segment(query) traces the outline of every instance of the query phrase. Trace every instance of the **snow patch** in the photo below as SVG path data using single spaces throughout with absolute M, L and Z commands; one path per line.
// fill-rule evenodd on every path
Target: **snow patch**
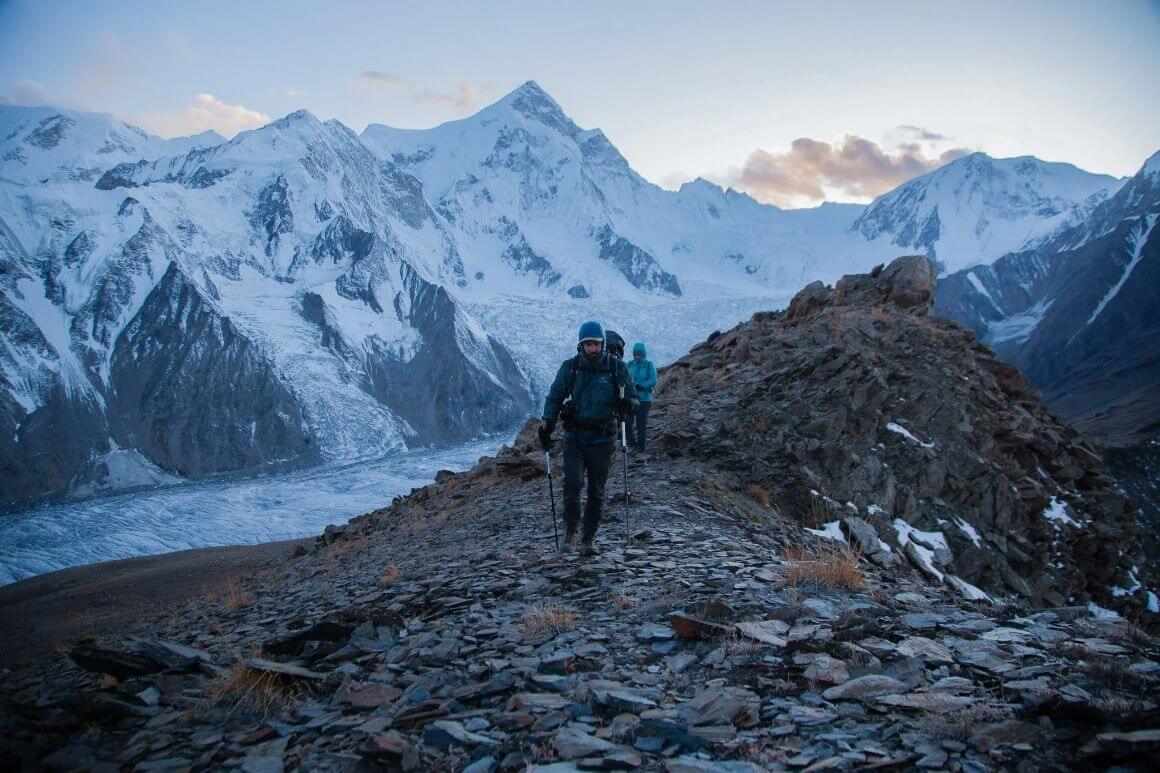
M 982 547 L 981 537 L 977 531 L 971 524 L 960 517 L 956 517 L 955 521 L 960 530 L 969 538 L 976 547 Z
M 992 601 L 991 597 L 981 589 L 954 575 L 947 574 L 946 580 L 967 599 L 972 600 L 986 601 L 988 602 Z
M 1065 501 L 1058 499 L 1053 495 L 1043 514 L 1045 518 L 1051 522 L 1056 531 L 1060 531 L 1060 524 L 1064 524 L 1072 526 L 1080 526 L 1080 523 L 1071 518 L 1067 512 L 1067 505 Z
M 930 532 L 918 530 L 902 519 L 896 518 L 893 523 L 899 543 L 903 547 L 910 543 L 925 569 L 932 575 L 941 580 L 945 579 L 944 574 L 935 567 L 935 549 L 950 550 L 945 537 L 941 532 Z
M 1005 316 L 1003 309 L 997 303 L 978 277 L 973 271 L 969 271 L 966 275 L 972 287 L 988 301 L 991 305 L 1001 316 Z
M 1087 606 L 1089 611 L 1095 619 L 1108 620 L 1117 620 L 1122 618 L 1116 611 L 1104 608 L 1093 602 L 1089 602 Z
M 848 542 L 841 531 L 839 521 L 826 522 L 821 529 L 806 528 L 805 531 L 825 539 L 844 543 Z
M 1099 303 L 1086 322 L 1085 327 L 1091 324 L 1102 312 L 1106 306 L 1118 293 L 1127 281 L 1135 268 L 1142 258 L 1144 246 L 1155 225 L 1158 216 L 1154 214 L 1147 216 L 1146 221 L 1141 221 L 1136 232 L 1132 236 L 1132 255 L 1119 280 L 1107 293 Z
M 934 441 L 928 443 L 922 442 L 904 427 L 894 422 L 891 422 L 886 425 L 886 429 L 901 435 L 911 441 L 925 448 L 934 448 Z

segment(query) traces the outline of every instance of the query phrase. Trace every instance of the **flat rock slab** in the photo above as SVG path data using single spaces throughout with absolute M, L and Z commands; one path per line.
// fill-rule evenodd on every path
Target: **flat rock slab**
M 271 673 L 275 673 L 295 678 L 315 680 L 324 679 L 325 675 L 300 666 L 257 658 L 250 658 L 245 661 L 245 665 L 254 669 Z
M 923 637 L 908 637 L 897 644 L 896 653 L 910 657 L 916 657 L 928 663 L 954 663 L 954 654 L 949 648 L 931 639 Z
M 925 711 L 940 714 L 962 709 L 975 703 L 977 699 L 967 696 L 960 696 L 943 693 L 911 693 L 907 694 L 882 695 L 874 698 L 875 703 L 899 708 Z
M 880 696 L 901 693 L 907 691 L 907 686 L 902 682 L 886 675 L 866 675 L 827 689 L 823 693 L 823 697 L 828 701 L 851 700 L 865 700 Z
M 788 624 L 780 620 L 744 622 L 736 624 L 737 630 L 746 637 L 771 645 L 779 647 L 786 647 L 788 642 L 785 636 L 790 630 Z

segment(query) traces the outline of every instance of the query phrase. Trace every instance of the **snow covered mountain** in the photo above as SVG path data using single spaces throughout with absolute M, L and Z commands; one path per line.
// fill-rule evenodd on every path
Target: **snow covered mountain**
M 981 264 L 989 264 L 1006 253 L 1036 245 L 1061 229 L 1083 220 L 1100 203 L 1112 195 L 1122 182 L 1108 176 L 1088 173 L 1069 164 L 1044 162 L 1033 157 L 997 159 L 976 152 L 908 182 L 876 199 L 853 225 L 865 238 L 879 242 L 886 241 L 903 249 L 927 255 L 949 272 Z
M 0 501 L 265 467 L 368 458 L 407 446 L 452 442 L 508 426 L 531 411 L 553 363 L 566 356 L 577 322 L 594 316 L 647 341 L 660 360 L 677 356 L 707 333 L 775 305 L 812 279 L 832 280 L 911 250 L 990 263 L 1000 245 L 1037 245 L 1117 189 L 1113 180 L 1031 160 L 962 159 L 866 206 L 839 205 L 784 211 L 699 179 L 668 192 L 639 177 L 601 131 L 580 129 L 540 87 L 530 82 L 474 116 L 419 132 L 372 125 L 361 135 L 301 110 L 227 142 L 215 135 L 165 141 L 106 116 L 0 105 Z M 939 224 L 910 239 L 907 222 L 929 223 L 936 209 Z M 1018 214 L 1004 219 L 1004 201 Z
M 452 441 L 505 427 L 531 409 L 525 381 L 505 348 L 485 333 L 444 288 L 463 274 L 453 245 L 423 198 L 418 181 L 370 153 L 347 128 L 300 112 L 226 142 L 155 158 L 167 144 L 97 116 L 6 116 L 10 149 L 0 193 L 0 313 L 6 324 L 0 411 L 4 501 L 86 486 L 95 480 L 115 485 L 250 469 L 273 462 L 356 458 L 414 444 Z M 92 166 L 111 136 L 140 140 L 140 146 L 118 145 L 149 154 L 114 151 L 104 169 Z M 80 161 L 71 166 L 55 151 L 68 140 Z M 27 170 L 49 170 L 47 185 Z
M 1118 447 L 1146 443 L 1160 432 L 1160 267 L 1160 233 L 1153 228 L 1160 213 L 1160 153 L 1156 153 L 1107 199 L 1097 204 L 1086 218 L 1057 232 L 1034 248 L 1008 253 L 990 265 L 962 270 L 940 280 L 935 309 L 971 327 L 1004 358 L 1019 366 L 1058 411 L 1093 436 Z

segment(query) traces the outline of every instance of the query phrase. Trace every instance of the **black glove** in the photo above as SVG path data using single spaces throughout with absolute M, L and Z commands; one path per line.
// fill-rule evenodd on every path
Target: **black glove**
M 635 410 L 634 401 L 629 398 L 625 397 L 617 399 L 617 408 L 621 418 L 635 414 Z
M 544 420 L 537 432 L 542 449 L 546 451 L 550 450 L 553 444 L 551 437 L 555 427 L 555 421 Z

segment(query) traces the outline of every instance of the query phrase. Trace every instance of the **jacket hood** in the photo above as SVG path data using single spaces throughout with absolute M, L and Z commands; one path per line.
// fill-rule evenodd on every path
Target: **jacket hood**
M 647 357 L 647 349 L 644 343 L 640 342 L 634 343 L 633 350 L 632 349 L 634 355 L 638 353 L 642 355 L 642 357 Z

